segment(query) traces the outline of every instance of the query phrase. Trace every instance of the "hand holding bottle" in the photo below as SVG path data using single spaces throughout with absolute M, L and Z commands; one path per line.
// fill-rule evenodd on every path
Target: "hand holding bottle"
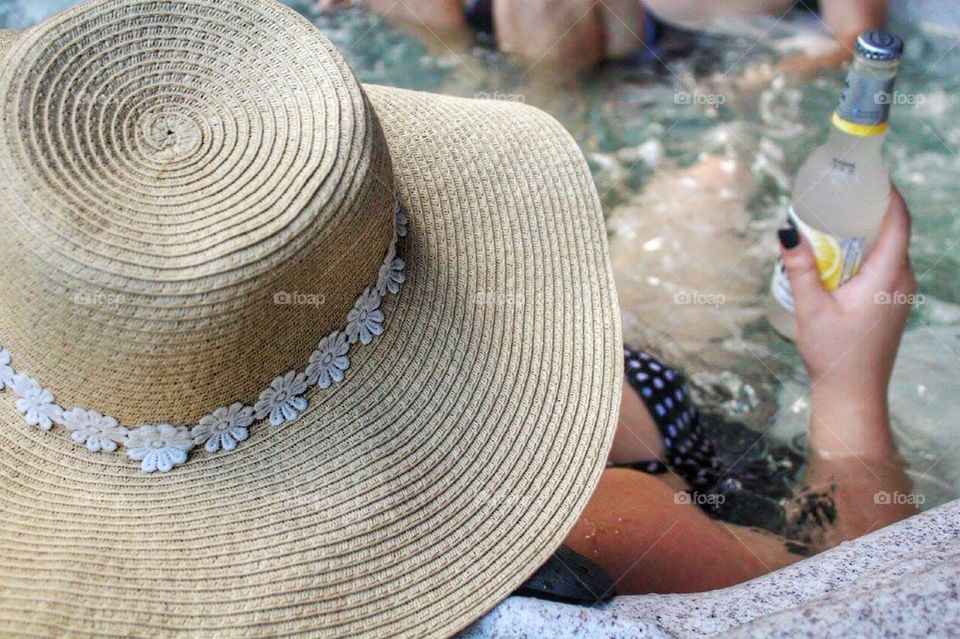
M 812 244 L 824 284 L 831 291 L 843 286 L 854 276 L 877 238 L 890 195 L 890 179 L 882 153 L 882 145 L 886 134 L 897 72 L 904 45 L 900 38 L 888 31 L 866 31 L 857 38 L 856 57 L 850 69 L 839 104 L 831 119 L 832 124 L 827 140 L 813 151 L 802 164 L 795 179 L 788 218 Z M 782 266 L 778 264 L 772 279 L 768 315 L 771 325 L 786 338 L 793 339 L 795 327 L 791 289 Z
M 887 421 L 887 390 L 898 348 L 917 287 L 909 258 L 910 214 L 899 192 L 894 188 L 876 244 L 859 273 L 844 286 L 831 292 L 824 287 L 808 240 L 792 228 L 781 230 L 782 255 L 795 300 L 796 343 L 811 378 L 814 413 L 812 442 L 825 453 L 883 456 L 893 450 L 892 443 L 876 436 L 877 430 L 868 427 L 860 436 L 855 428 L 860 424 L 874 424 Z M 817 419 L 825 423 L 818 437 Z

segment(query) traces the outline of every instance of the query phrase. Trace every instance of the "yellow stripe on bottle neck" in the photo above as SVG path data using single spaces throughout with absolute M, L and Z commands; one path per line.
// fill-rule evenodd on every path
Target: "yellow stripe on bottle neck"
M 834 112 L 832 118 L 833 125 L 840 130 L 850 135 L 862 137 L 867 137 L 879 135 L 886 132 L 889 126 L 887 122 L 875 125 L 867 125 L 855 123 L 842 118 L 837 112 Z

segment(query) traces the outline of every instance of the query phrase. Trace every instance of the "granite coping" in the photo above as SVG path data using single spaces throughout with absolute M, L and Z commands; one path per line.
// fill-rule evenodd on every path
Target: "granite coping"
M 622 638 L 755 637 L 960 637 L 960 500 L 956 500 L 765 576 L 731 588 L 698 594 L 623 596 L 596 607 L 581 607 L 517 597 L 509 598 L 461 634 L 462 639 L 556 637 Z

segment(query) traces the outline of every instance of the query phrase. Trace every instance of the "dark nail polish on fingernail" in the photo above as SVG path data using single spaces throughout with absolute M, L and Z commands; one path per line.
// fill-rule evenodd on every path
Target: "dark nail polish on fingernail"
M 796 228 L 790 227 L 788 228 L 783 228 L 778 230 L 778 234 L 781 245 L 788 250 L 794 249 L 798 246 L 800 241 L 799 234 Z

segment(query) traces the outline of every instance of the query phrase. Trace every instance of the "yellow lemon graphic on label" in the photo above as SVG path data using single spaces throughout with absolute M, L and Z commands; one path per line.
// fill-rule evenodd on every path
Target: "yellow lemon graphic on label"
M 808 238 L 810 239 L 820 275 L 826 289 L 830 291 L 836 290 L 842 283 L 844 267 L 844 252 L 838 240 L 833 237 L 808 228 Z
M 791 205 L 786 221 L 799 231 L 811 247 L 822 282 L 827 290 L 834 291 L 840 288 L 858 273 L 864 253 L 865 241 L 863 237 L 838 237 L 826 232 L 816 230 L 799 219 Z M 789 313 L 794 311 L 793 297 L 787 273 L 781 262 L 775 270 L 771 287 L 773 296 Z

